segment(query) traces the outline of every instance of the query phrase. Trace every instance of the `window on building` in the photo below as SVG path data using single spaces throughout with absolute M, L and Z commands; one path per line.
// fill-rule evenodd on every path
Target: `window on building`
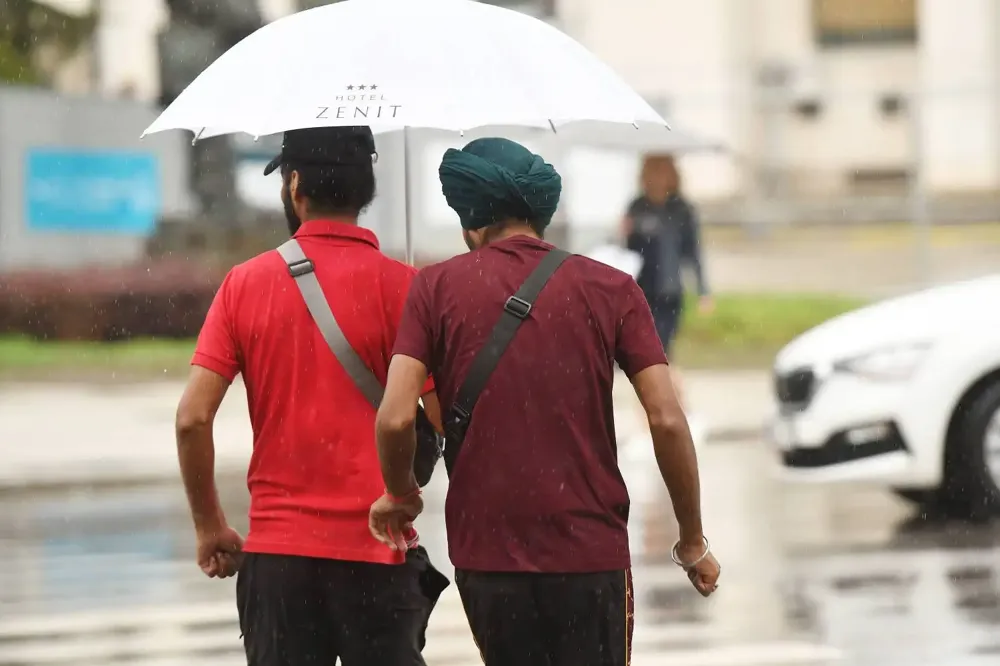
M 820 45 L 832 47 L 847 45 L 911 44 L 916 42 L 918 34 L 918 12 L 916 0 L 813 0 L 813 19 L 816 38 Z
M 500 6 L 515 10 L 540 18 L 550 18 L 555 16 L 555 8 L 556 0 L 480 0 L 478 1 Z

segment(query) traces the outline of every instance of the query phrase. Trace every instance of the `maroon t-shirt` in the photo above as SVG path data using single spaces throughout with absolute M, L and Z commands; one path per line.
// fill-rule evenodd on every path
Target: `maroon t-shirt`
M 630 567 L 627 530 L 629 497 L 617 463 L 612 390 L 615 360 L 629 377 L 652 365 L 667 363 L 645 298 L 631 276 L 585 257 L 573 256 L 564 263 L 542 291 L 529 318 L 521 326 L 480 397 L 451 478 L 446 505 L 446 519 L 451 560 L 457 568 L 477 571 L 598 572 Z M 506 299 L 514 294 L 552 245 L 519 235 L 422 270 L 413 281 L 392 352 L 422 361 L 433 374 L 443 409 L 449 408 L 473 360 L 499 319 Z

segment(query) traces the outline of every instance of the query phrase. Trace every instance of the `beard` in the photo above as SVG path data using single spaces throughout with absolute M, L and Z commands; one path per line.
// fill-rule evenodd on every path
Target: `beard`
M 290 237 L 295 234 L 302 224 L 301 220 L 296 213 L 292 204 L 290 193 L 287 184 L 282 187 L 281 198 L 285 216 L 289 231 Z

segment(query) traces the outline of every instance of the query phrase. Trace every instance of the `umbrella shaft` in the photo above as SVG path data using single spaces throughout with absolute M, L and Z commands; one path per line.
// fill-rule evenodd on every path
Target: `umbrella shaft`
M 404 190 L 404 214 L 405 236 L 405 259 L 408 264 L 413 265 L 414 261 L 413 249 L 412 220 L 410 179 L 410 167 L 411 157 L 410 132 L 408 127 L 404 127 L 403 132 Z

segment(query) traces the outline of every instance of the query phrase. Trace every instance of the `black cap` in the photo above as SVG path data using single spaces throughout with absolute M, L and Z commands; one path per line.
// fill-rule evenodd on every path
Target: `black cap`
M 275 171 L 284 163 L 324 166 L 370 164 L 376 154 L 374 136 L 369 126 L 335 126 L 292 130 L 284 132 L 281 153 L 268 163 L 264 171 L 265 176 Z

